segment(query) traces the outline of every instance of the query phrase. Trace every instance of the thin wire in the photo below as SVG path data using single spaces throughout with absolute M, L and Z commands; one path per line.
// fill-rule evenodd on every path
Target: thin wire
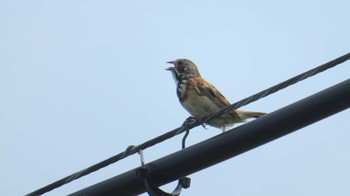
M 147 141 L 137 146 L 129 146 L 125 151 L 118 154 L 73 174 L 63 178 L 57 181 L 26 195 L 29 196 L 34 196 L 43 194 L 84 176 L 96 171 L 107 166 L 127 157 L 140 151 L 162 142 L 175 136 L 191 129 L 197 126 L 202 125 L 207 122 L 224 114 L 267 96 L 285 88 L 303 80 L 310 77 L 336 66 L 350 59 L 350 52 L 340 57 L 294 77 L 287 80 L 242 100 L 231 105 L 223 108 L 216 112 L 206 117 L 201 120 L 193 120 L 193 118 L 188 118 L 181 127 L 175 129 L 159 136 L 153 139 Z
M 326 63 L 308 71 L 300 74 L 296 76 L 278 84 L 260 92 L 253 95 L 247 98 L 241 100 L 229 106 L 222 108 L 216 112 L 204 118 L 203 117 L 202 123 L 205 123 L 211 120 L 231 111 L 235 109 L 237 109 L 250 103 L 258 100 L 267 96 L 283 89 L 308 78 L 322 72 L 326 70 L 334 67 L 350 59 L 350 53 L 348 53 L 344 55 L 327 63 Z

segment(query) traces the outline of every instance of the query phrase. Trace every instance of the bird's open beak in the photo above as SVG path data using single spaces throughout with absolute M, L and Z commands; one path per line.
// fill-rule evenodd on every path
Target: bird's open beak
M 170 68 L 166 68 L 166 70 L 170 71 L 174 71 L 175 69 L 175 67 L 168 67 Z M 165 63 L 173 64 L 176 62 L 173 61 L 169 61 Z
M 173 64 L 176 62 L 173 61 L 169 61 L 165 63 Z
M 176 68 L 174 67 L 168 67 L 170 68 L 166 68 L 165 70 L 172 71 Z

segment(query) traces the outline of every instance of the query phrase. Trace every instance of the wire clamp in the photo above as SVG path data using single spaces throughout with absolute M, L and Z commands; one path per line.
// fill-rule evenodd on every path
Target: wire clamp
M 143 151 L 141 149 L 139 152 L 142 166 L 137 170 L 137 176 L 139 176 L 142 180 L 143 178 L 143 182 L 147 191 L 150 196 L 179 196 L 181 192 L 182 188 L 184 188 L 186 189 L 190 187 L 191 179 L 187 177 L 183 177 L 178 180 L 178 183 L 175 189 L 170 193 L 164 191 L 160 189 L 160 188 L 153 184 L 150 178 L 147 166 L 145 166 L 144 161 Z

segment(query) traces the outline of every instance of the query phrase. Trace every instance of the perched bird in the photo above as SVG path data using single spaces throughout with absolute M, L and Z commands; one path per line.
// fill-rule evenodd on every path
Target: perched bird
M 226 106 L 230 106 L 230 103 L 215 87 L 208 82 L 202 78 L 197 67 L 191 60 L 185 59 L 176 59 L 178 60 L 166 62 L 172 64 L 175 66 L 165 69 L 171 71 L 176 85 L 176 91 L 180 102 L 185 109 L 194 117 L 198 119 L 213 113 Z M 214 127 L 221 128 L 223 132 L 226 131 L 226 128 L 236 123 L 243 122 L 247 119 L 252 118 L 257 118 L 266 114 L 262 112 L 247 111 L 239 110 L 234 110 L 231 112 L 223 115 L 208 122 L 208 124 Z

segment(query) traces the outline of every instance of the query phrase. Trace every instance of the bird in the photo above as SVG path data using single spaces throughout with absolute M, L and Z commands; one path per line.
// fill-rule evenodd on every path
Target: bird
M 171 72 L 176 86 L 176 92 L 179 100 L 181 104 L 191 115 L 197 119 L 201 119 L 206 116 L 211 114 L 226 106 L 231 105 L 229 101 L 222 95 L 218 89 L 201 77 L 201 75 L 195 63 L 188 59 L 178 59 L 176 60 L 166 62 L 175 65 L 165 69 Z M 267 113 L 261 112 L 238 110 L 233 110 L 226 114 L 222 115 L 207 122 L 208 125 L 218 128 L 221 128 L 224 133 L 227 129 L 237 123 L 245 122 L 248 118 L 257 118 L 262 116 Z

